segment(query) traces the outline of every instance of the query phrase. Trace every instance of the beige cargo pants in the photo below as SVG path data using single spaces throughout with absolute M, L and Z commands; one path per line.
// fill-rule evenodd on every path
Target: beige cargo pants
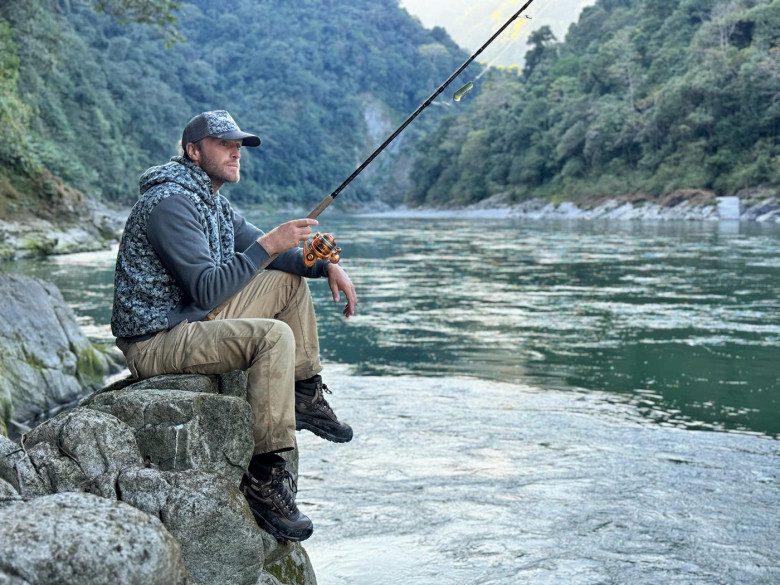
M 321 371 L 315 313 L 306 279 L 285 272 L 268 270 L 258 273 L 245 287 L 216 309 L 203 321 L 191 323 L 186 321 L 147 340 L 131 344 L 117 343 L 125 355 L 130 373 L 139 378 L 181 373 L 217 374 L 239 369 L 247 372 L 247 398 L 254 416 L 254 455 L 295 448 L 295 415 L 294 382 L 311 377 Z

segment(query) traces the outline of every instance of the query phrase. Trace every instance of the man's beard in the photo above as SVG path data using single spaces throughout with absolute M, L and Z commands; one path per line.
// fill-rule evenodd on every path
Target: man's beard
M 199 165 L 200 167 L 213 181 L 223 183 L 237 183 L 240 179 L 240 166 L 237 170 L 237 175 L 234 179 L 234 174 L 226 170 L 213 159 L 209 157 L 201 150 Z M 236 164 L 240 164 L 237 160 Z

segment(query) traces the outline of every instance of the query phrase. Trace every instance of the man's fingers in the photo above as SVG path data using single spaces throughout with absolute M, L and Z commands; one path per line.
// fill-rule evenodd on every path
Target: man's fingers
M 307 240 L 312 233 L 311 225 L 312 226 L 318 225 L 318 221 L 314 219 L 305 218 L 298 220 L 294 220 L 290 222 L 294 227 L 298 242 Z
M 355 291 L 354 286 L 351 285 L 344 290 L 347 301 L 347 304 L 344 309 L 343 314 L 348 317 L 354 314 L 357 302 L 356 292 Z

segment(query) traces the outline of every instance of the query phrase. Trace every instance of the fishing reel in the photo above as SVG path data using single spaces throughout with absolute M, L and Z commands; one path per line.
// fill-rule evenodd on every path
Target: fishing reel
M 335 239 L 329 234 L 320 234 L 318 231 L 312 239 L 310 244 L 304 240 L 303 249 L 303 257 L 305 265 L 308 267 L 312 266 L 317 259 L 328 261 L 334 264 L 339 263 L 341 248 L 336 246 Z

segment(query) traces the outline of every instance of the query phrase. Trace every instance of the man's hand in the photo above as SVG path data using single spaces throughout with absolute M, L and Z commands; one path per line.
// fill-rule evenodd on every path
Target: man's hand
M 308 239 L 312 233 L 311 226 L 318 225 L 318 220 L 305 218 L 289 221 L 278 226 L 257 240 L 260 245 L 271 255 L 277 254 L 298 246 L 300 242 Z
M 344 269 L 338 265 L 330 263 L 327 268 L 328 283 L 332 293 L 334 302 L 339 302 L 340 298 L 340 290 L 345 293 L 347 304 L 343 310 L 343 314 L 348 317 L 354 314 L 357 303 L 357 298 L 355 288 Z

